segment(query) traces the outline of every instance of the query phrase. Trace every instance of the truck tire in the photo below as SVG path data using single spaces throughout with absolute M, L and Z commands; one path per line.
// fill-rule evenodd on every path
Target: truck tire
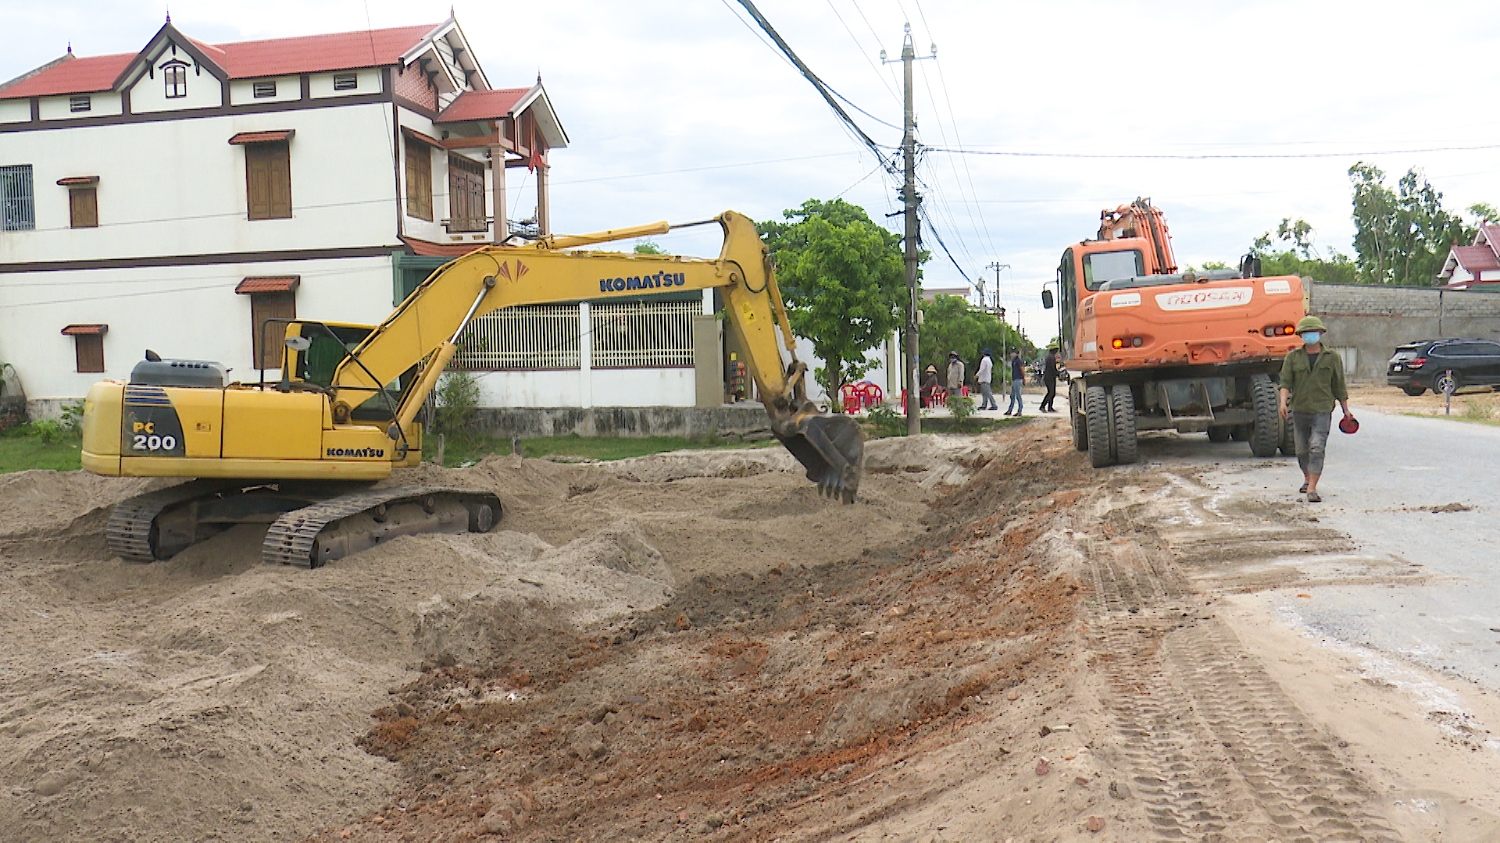
M 1232 426 L 1215 426 L 1208 428 L 1207 432 L 1208 438 L 1211 442 L 1218 443 L 1226 442 L 1230 440 L 1232 432 Z
M 1135 405 L 1132 391 L 1129 385 L 1117 385 L 1111 388 L 1110 399 L 1115 456 L 1117 464 L 1133 464 L 1139 461 Z
M 1267 374 L 1251 375 L 1250 382 L 1250 389 L 1255 420 L 1251 431 L 1250 446 L 1255 457 L 1268 458 L 1276 455 L 1282 436 L 1278 405 L 1277 387 Z
M 1280 450 L 1283 456 L 1296 457 L 1295 435 L 1294 426 L 1289 418 L 1280 420 L 1281 437 L 1280 440 Z
M 1091 465 L 1097 469 L 1114 464 L 1115 458 L 1112 447 L 1113 441 L 1109 395 L 1103 386 L 1091 386 L 1086 388 L 1084 395 L 1085 412 L 1086 442 Z
M 1069 413 L 1073 445 L 1077 451 L 1085 453 L 1088 449 L 1088 440 L 1085 420 L 1081 414 L 1079 404 L 1080 400 L 1079 389 L 1070 386 L 1068 399 L 1069 403 Z

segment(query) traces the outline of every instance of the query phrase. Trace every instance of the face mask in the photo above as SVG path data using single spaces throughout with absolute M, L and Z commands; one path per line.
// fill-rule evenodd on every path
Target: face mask
M 1310 345 L 1318 343 L 1321 339 L 1322 333 L 1318 331 L 1309 331 L 1301 334 L 1304 343 Z

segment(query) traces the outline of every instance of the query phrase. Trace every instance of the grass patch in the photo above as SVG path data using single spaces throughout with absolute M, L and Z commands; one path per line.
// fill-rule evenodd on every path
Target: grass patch
M 62 471 L 77 470 L 81 468 L 81 442 L 76 436 L 62 436 L 48 443 L 18 427 L 0 436 L 0 474 L 35 469 L 46 469 Z
M 746 442 L 704 437 L 653 436 L 637 437 L 585 437 L 574 434 L 569 436 L 528 438 L 522 440 L 522 453 L 527 459 L 554 456 L 569 456 L 605 461 L 610 461 L 670 451 L 767 447 L 779 444 L 775 439 L 753 442 Z M 456 467 L 477 462 L 490 454 L 511 454 L 511 439 L 485 436 L 449 437 L 446 443 L 444 463 L 448 467 Z

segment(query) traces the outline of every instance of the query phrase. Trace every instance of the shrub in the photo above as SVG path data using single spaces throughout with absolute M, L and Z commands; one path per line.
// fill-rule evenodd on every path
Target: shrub
M 906 418 L 891 406 L 882 404 L 871 408 L 868 412 L 867 419 L 875 428 L 878 433 L 883 436 L 897 436 L 905 432 L 906 426 Z
M 478 381 L 472 373 L 464 370 L 455 370 L 444 373 L 437 389 L 437 418 L 439 431 L 445 434 L 457 434 L 468 430 L 472 423 L 479 404 L 480 394 Z
M 70 435 L 80 435 L 84 411 L 84 403 L 82 399 L 63 405 L 61 409 L 61 417 L 58 423 L 62 431 Z
M 961 428 L 967 425 L 970 418 L 975 414 L 975 403 L 973 398 L 954 393 L 949 395 L 947 403 L 956 427 Z

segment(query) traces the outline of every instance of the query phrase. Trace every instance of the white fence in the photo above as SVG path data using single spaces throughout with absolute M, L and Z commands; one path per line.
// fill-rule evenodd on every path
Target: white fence
M 580 369 L 585 345 L 591 368 L 678 368 L 694 366 L 692 320 L 703 312 L 699 301 L 647 301 L 620 303 L 592 303 L 587 307 L 589 325 L 587 338 L 580 335 L 581 309 L 579 305 L 537 305 L 508 308 L 476 318 L 462 336 L 454 366 L 479 371 L 519 370 L 532 371 Z
M 580 365 L 580 313 L 578 305 L 530 305 L 503 309 L 475 318 L 460 338 L 460 349 L 454 360 L 457 367 L 473 370 L 544 370 L 577 369 Z
M 701 304 L 695 301 L 645 301 L 630 303 L 594 303 L 590 309 L 591 366 L 598 368 L 654 368 L 691 367 L 694 363 L 693 352 L 692 319 L 703 312 Z

